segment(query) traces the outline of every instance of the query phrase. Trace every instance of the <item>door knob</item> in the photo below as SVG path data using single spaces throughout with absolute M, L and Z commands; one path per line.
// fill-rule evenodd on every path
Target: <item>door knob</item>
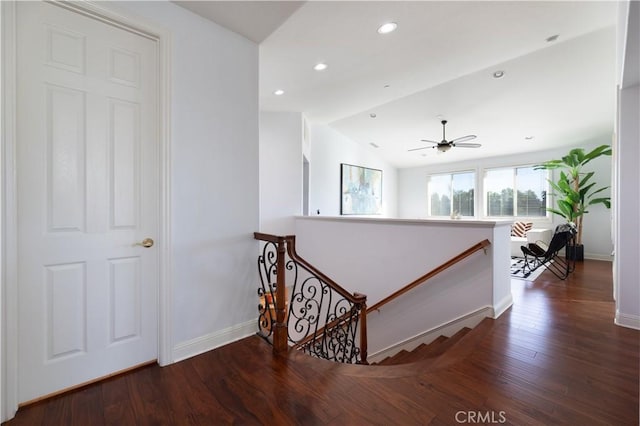
M 146 248 L 149 248 L 153 246 L 154 244 L 154 240 L 150 238 L 145 238 L 142 242 L 138 242 L 133 245 L 138 246 L 142 246 Z

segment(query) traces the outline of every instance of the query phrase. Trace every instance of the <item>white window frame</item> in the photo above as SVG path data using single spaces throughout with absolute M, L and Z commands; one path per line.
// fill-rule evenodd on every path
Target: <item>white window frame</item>
M 517 216 L 517 204 L 518 200 L 516 184 L 516 169 L 527 168 L 531 168 L 535 167 L 535 164 L 522 164 L 524 165 L 502 166 L 488 168 L 484 168 L 482 172 L 482 193 L 483 217 L 489 219 L 507 219 L 535 221 L 551 221 L 551 213 L 547 210 L 551 205 L 551 200 L 552 196 L 551 192 L 551 188 L 548 181 L 551 177 L 551 174 L 549 170 L 543 171 L 547 174 L 545 179 L 546 185 L 545 216 Z M 488 172 L 498 170 L 506 170 L 511 168 L 512 172 L 512 183 L 513 195 L 514 215 L 508 216 L 491 216 L 488 214 L 489 206 L 487 195 L 486 177 Z
M 474 216 L 460 216 L 461 218 L 468 219 L 475 219 L 478 215 L 478 201 L 477 197 L 478 191 L 478 171 L 473 169 L 468 170 L 462 170 L 431 173 L 427 175 L 427 217 L 434 218 L 449 218 L 451 215 L 432 215 L 431 210 L 431 199 L 430 184 L 432 176 L 438 176 L 449 175 L 452 183 L 453 179 L 453 176 L 459 174 L 466 174 L 471 173 L 473 176 L 473 192 L 474 196 L 473 203 Z M 453 185 L 451 185 L 451 191 L 449 195 L 451 205 L 450 211 L 453 212 Z

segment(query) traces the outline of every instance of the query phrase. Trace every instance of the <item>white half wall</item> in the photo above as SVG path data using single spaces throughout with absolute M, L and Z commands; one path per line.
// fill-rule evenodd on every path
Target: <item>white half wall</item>
M 303 118 L 301 113 L 287 112 L 274 112 L 260 111 L 260 180 L 260 232 L 276 235 L 292 235 L 295 229 L 294 216 L 302 215 L 303 167 Z
M 426 167 L 404 169 L 398 170 L 398 217 L 410 219 L 427 218 L 427 178 L 428 174 L 467 171 L 474 171 L 476 175 L 476 182 L 477 194 L 475 202 L 476 218 L 483 219 L 484 212 L 483 195 L 483 180 L 484 170 L 491 168 L 520 166 L 537 164 L 545 161 L 563 157 L 571 148 L 557 149 L 559 150 L 531 152 L 526 154 L 487 158 L 479 160 L 434 165 Z M 588 214 L 584 218 L 583 243 L 585 247 L 585 257 L 592 259 L 610 260 L 613 248 L 612 231 L 612 211 L 601 205 L 597 205 L 590 208 Z M 611 157 L 601 157 L 591 162 L 585 167 L 585 171 L 595 171 L 595 177 L 598 186 L 611 186 L 612 161 Z M 563 218 L 551 214 L 549 218 L 531 220 L 536 228 L 554 229 L 558 225 L 564 222 Z M 574 147 L 581 147 L 588 151 L 602 144 L 611 144 L 611 136 L 603 136 L 598 139 Z M 557 172 L 553 171 L 552 179 L 556 179 Z M 610 194 L 610 190 L 606 190 L 601 195 Z
M 351 293 L 356 292 L 367 295 L 367 306 L 371 306 L 486 238 L 491 242 L 485 253 L 480 250 L 428 281 L 381 308 L 379 312 L 371 312 L 367 317 L 369 352 L 373 354 L 386 350 L 402 342 L 479 312 L 489 312 L 497 317 L 512 304 L 509 270 L 509 236 L 510 222 L 433 220 L 415 220 L 339 217 L 310 217 L 296 218 L 296 244 L 298 254 Z
M 340 215 L 340 193 L 341 189 L 340 174 L 340 164 L 345 163 L 370 168 L 382 170 L 382 214 L 378 217 L 397 217 L 397 169 L 377 156 L 373 148 L 369 149 L 348 138 L 330 127 L 325 125 L 310 125 L 310 142 L 311 146 L 310 163 L 310 192 L 309 215 L 336 216 Z
M 173 348 L 179 348 L 179 358 L 187 357 L 184 344 L 246 322 L 256 318 L 256 290 L 257 274 L 255 262 L 258 245 L 252 234 L 259 226 L 258 151 L 259 114 L 258 103 L 258 45 L 172 3 L 161 2 L 120 2 L 113 6 L 164 28 L 171 34 L 171 165 L 172 256 Z M 244 336 L 229 335 L 229 340 Z

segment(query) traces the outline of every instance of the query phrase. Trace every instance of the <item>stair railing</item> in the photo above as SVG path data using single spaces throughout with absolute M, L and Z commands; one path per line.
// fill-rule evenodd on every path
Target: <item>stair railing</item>
M 272 342 L 275 354 L 287 352 L 290 345 L 313 356 L 338 362 L 366 364 L 367 353 L 366 308 L 366 296 L 358 293 L 351 294 L 297 254 L 295 248 L 295 236 L 277 236 L 254 232 L 254 238 L 265 242 L 258 263 L 261 283 L 258 292 L 260 299 L 259 308 L 259 335 Z M 287 297 L 287 288 L 291 288 L 291 296 Z M 293 284 L 287 287 L 287 281 Z
M 287 304 L 286 297 L 277 297 L 277 295 L 286 295 L 285 273 L 286 263 L 285 259 L 286 247 L 286 241 L 285 237 L 254 233 L 254 238 L 265 242 L 262 253 L 258 258 L 258 267 L 261 284 L 258 290 L 259 301 L 258 310 L 259 334 L 272 342 L 274 353 L 278 354 L 288 351 L 287 334 L 286 330 Z
M 416 279 L 390 295 L 368 308 L 367 313 L 378 310 L 383 306 L 422 284 L 442 272 L 478 251 L 483 249 L 486 254 L 486 248 L 491 244 L 489 240 L 485 239 L 457 255 L 427 273 Z
M 486 239 L 474 245 L 425 274 L 368 308 L 366 304 L 366 296 L 358 293 L 350 293 L 297 254 L 295 247 L 295 236 L 277 236 L 255 232 L 254 238 L 265 242 L 262 252 L 258 259 L 261 283 L 258 293 L 260 298 L 259 309 L 259 335 L 272 342 L 275 354 L 287 352 L 291 346 L 320 358 L 347 363 L 367 364 L 367 313 L 377 310 L 480 250 L 485 250 L 491 243 Z M 293 284 L 287 288 L 287 275 Z M 289 287 L 292 296 L 286 295 Z

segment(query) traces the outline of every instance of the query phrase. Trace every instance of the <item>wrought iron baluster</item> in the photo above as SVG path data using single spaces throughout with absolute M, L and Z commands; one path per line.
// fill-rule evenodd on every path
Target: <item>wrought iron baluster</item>
M 277 284 L 284 286 L 284 276 L 288 271 L 287 280 L 292 275 L 291 293 L 287 311 L 282 323 L 286 322 L 286 341 L 292 346 L 312 356 L 344 363 L 357 363 L 366 362 L 362 355 L 366 356 L 366 328 L 359 331 L 360 315 L 366 315 L 366 297 L 362 295 L 351 295 L 295 254 L 295 236 L 279 237 L 256 233 L 256 238 L 265 241 L 262 253 L 258 259 L 261 283 L 257 293 L 262 301 L 259 305 L 259 334 L 274 341 L 274 352 L 279 321 L 274 314 L 279 312 L 271 307 L 274 302 L 285 303 L 278 300 Z M 283 257 L 284 241 L 286 241 L 288 258 Z M 364 353 L 360 350 L 364 343 Z
M 272 282 L 272 278 L 276 275 L 276 252 L 277 248 L 275 243 L 271 242 L 266 242 L 263 248 L 262 254 L 258 258 L 258 265 L 260 281 L 260 286 L 257 291 L 260 299 L 258 310 L 259 334 L 263 337 L 271 337 L 273 332 L 273 325 L 276 319 L 275 314 L 274 298 L 276 291 L 276 281 Z M 270 309 L 273 305 L 274 309 Z

